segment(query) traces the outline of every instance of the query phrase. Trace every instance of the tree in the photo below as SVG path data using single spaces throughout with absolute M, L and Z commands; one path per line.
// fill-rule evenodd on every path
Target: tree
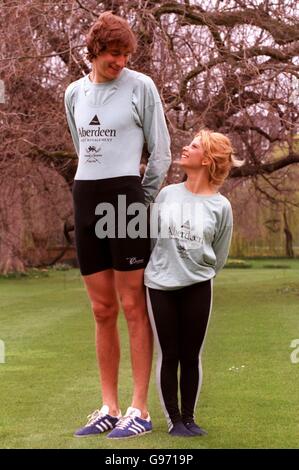
M 63 93 L 68 83 L 89 72 L 90 66 L 85 57 L 84 38 L 91 24 L 102 11 L 109 9 L 127 17 L 137 34 L 141 46 L 131 61 L 132 67 L 151 75 L 158 85 L 164 104 L 172 140 L 174 163 L 168 175 L 168 182 L 183 177 L 175 162 L 182 147 L 200 127 L 205 126 L 231 135 L 238 157 L 247 160 L 244 166 L 233 171 L 231 175 L 235 181 L 251 177 L 261 198 L 273 197 L 273 187 L 282 188 L 278 182 L 288 170 L 299 162 L 299 151 L 295 138 L 298 131 L 298 70 L 299 34 L 298 5 L 295 0 L 260 0 L 164 1 L 136 0 L 118 1 L 74 0 L 47 2 L 40 0 L 2 0 L 0 24 L 0 77 L 6 85 L 6 102 L 0 106 L 1 144 L 0 169 L 2 177 L 1 184 L 5 184 L 5 170 L 26 159 L 32 165 L 40 164 L 51 168 L 63 177 L 71 188 L 76 166 L 76 158 L 66 124 L 63 105 Z M 284 148 L 280 155 L 273 151 L 279 145 Z M 2 241 L 5 237 L 5 224 L 1 227 Z

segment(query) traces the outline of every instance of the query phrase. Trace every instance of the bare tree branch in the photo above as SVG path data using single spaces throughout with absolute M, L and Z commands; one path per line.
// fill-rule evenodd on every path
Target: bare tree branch
M 162 15 L 174 13 L 184 18 L 184 21 L 188 20 L 188 24 L 200 25 L 204 25 L 208 26 L 208 23 L 212 23 L 218 26 L 222 26 L 233 27 L 237 25 L 244 24 L 253 25 L 261 28 L 269 32 L 277 43 L 281 45 L 299 40 L 299 21 L 294 24 L 287 24 L 269 15 L 267 11 L 256 8 L 245 8 L 241 10 L 214 12 L 205 11 L 197 6 L 191 6 L 179 4 L 175 2 L 166 2 L 161 6 L 157 7 L 153 13 L 156 18 L 160 18 Z
M 295 163 L 299 163 L 299 153 L 291 153 L 286 157 L 273 162 L 263 164 L 258 167 L 252 166 L 247 165 L 239 168 L 232 169 L 230 176 L 233 177 L 246 177 L 253 176 L 257 174 L 267 173 L 269 174 L 279 170 L 288 166 Z

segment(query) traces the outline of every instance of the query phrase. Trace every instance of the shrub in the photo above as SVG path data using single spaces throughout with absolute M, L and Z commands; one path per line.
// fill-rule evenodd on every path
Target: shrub
M 252 265 L 251 264 L 244 260 L 236 259 L 229 259 L 224 267 L 226 268 L 230 268 L 247 269 L 252 267 Z

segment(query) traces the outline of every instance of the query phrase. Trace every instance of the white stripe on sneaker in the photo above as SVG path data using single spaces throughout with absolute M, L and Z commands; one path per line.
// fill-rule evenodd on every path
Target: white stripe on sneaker
M 140 432 L 139 431 L 134 429 L 135 428 L 129 427 L 128 430 L 134 432 L 135 434 L 139 434 Z
M 144 432 L 145 430 L 145 428 L 141 425 L 139 423 L 135 423 L 135 421 L 132 425 L 132 427 L 133 427 L 139 431 L 140 432 Z
M 105 432 L 107 430 L 107 426 L 103 423 L 99 424 L 97 424 L 96 427 L 97 428 L 102 432 Z

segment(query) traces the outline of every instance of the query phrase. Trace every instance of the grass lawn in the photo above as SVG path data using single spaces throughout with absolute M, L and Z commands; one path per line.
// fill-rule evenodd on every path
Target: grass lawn
M 145 436 L 130 440 L 111 442 L 103 436 L 79 439 L 72 436 L 74 430 L 85 422 L 87 415 L 100 405 L 100 394 L 95 356 L 93 322 L 87 298 L 78 270 L 60 271 L 49 271 L 49 277 L 40 276 L 17 279 L 0 279 L 0 339 L 5 342 L 6 352 L 5 363 L 0 363 L 0 448 L 65 448 L 144 449 L 243 448 L 299 448 L 299 399 L 299 363 L 292 363 L 290 359 L 292 339 L 299 338 L 299 260 L 254 260 L 251 269 L 225 269 L 214 282 L 214 306 L 203 357 L 204 380 L 197 411 L 198 422 L 210 433 L 205 438 L 169 438 L 156 391 L 153 372 L 150 390 L 149 402 L 154 432 Z M 119 320 L 122 335 L 122 359 L 120 373 L 120 400 L 124 411 L 129 404 L 132 385 L 126 324 L 121 313 Z

